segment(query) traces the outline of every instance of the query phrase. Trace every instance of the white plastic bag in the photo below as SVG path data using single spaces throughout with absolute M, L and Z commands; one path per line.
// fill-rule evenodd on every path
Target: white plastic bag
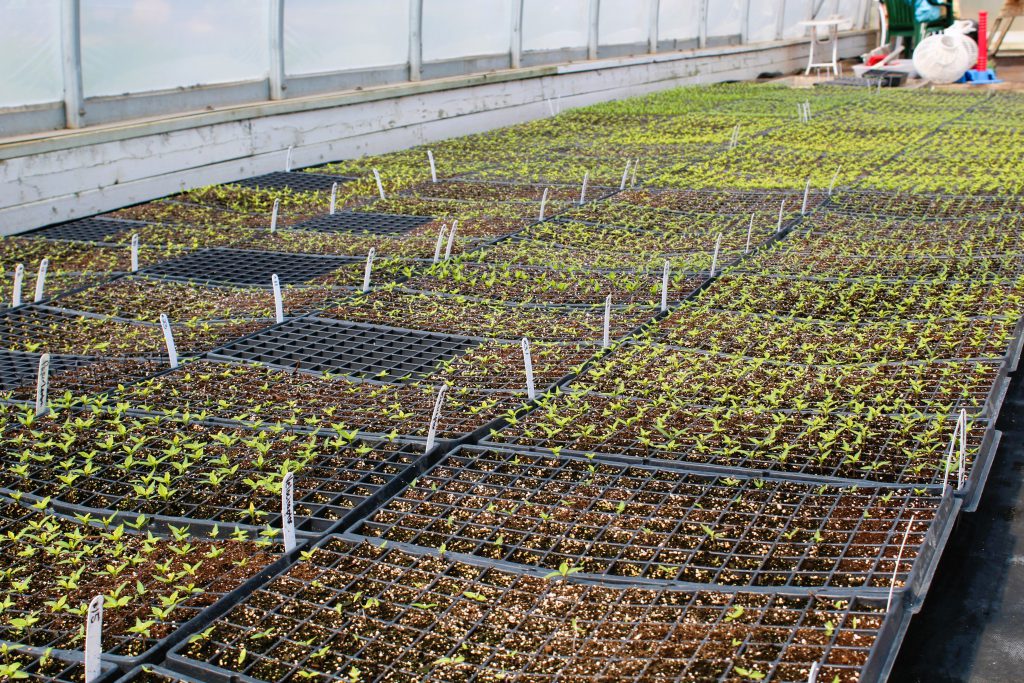
M 967 47 L 961 37 L 950 35 L 943 34 L 929 36 L 922 41 L 914 52 L 913 61 L 915 69 L 926 79 L 935 83 L 952 83 L 960 79 L 968 69 L 974 65 Z

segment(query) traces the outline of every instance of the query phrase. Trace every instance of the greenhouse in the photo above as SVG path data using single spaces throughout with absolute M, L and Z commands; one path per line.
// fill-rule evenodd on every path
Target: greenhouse
M 1024 389 L 1017 369 L 1024 339 L 1024 24 L 1024 2 L 1005 0 L 0 0 L 0 566 L 0 683 L 731 682 L 1015 681 L 1024 667 L 1024 515 Z

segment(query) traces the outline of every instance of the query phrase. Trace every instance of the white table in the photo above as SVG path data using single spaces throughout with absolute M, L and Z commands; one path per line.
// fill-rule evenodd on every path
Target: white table
M 800 26 L 811 29 L 811 38 L 808 62 L 805 75 L 809 75 L 813 68 L 827 67 L 831 68 L 835 75 L 839 76 L 838 51 L 838 28 L 845 20 L 840 17 L 833 17 L 828 19 L 818 20 L 808 20 L 799 22 Z M 823 46 L 831 42 L 831 62 L 815 62 L 815 49 L 818 44 Z

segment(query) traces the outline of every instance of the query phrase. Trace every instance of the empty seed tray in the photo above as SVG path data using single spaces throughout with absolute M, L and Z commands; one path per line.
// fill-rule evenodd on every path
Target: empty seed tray
M 331 373 L 392 382 L 410 380 L 429 375 L 440 362 L 456 357 L 480 342 L 470 338 L 376 326 L 312 317 L 305 317 L 288 321 L 216 350 L 211 357 L 227 360 L 259 363 L 279 368 Z
M 361 261 L 355 258 L 238 250 L 218 248 L 195 251 L 181 257 L 156 264 L 141 270 L 142 274 L 180 281 L 241 286 L 271 287 L 272 275 L 277 274 L 281 284 L 301 284 L 327 274 L 345 265 Z

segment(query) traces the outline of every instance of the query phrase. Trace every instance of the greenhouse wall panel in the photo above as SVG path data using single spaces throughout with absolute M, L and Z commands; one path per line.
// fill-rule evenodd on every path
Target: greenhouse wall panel
M 61 67 L 61 9 L 59 0 L 7 0 L 7 6 L 0 8 L 0 64 L 5 66 L 0 89 L 0 107 L 11 107 L 59 101 L 63 95 L 63 81 Z M 19 22 L 2 20 L 4 12 L 17 13 Z
M 636 0 L 602 0 L 600 8 L 598 36 L 600 45 L 613 45 L 643 43 L 648 39 L 649 20 L 651 7 L 650 3 Z
M 559 50 L 571 48 L 586 48 L 588 39 L 589 0 L 523 0 L 522 33 L 522 47 L 524 51 L 536 51 Z
M 422 34 L 424 62 L 449 60 L 486 55 L 508 54 L 511 46 L 510 30 L 511 26 L 511 0 L 491 0 L 485 3 L 474 0 L 423 0 L 423 23 Z
M 290 75 L 325 73 L 404 64 L 408 60 L 410 15 L 408 0 L 378 0 L 368 3 L 357 0 L 291 0 L 286 4 L 284 23 L 286 72 Z M 386 25 L 389 30 L 381 32 L 375 29 Z
M 658 31 L 659 45 L 664 45 L 670 49 L 676 47 L 696 47 L 701 34 L 702 0 L 662 0 L 659 7 L 658 24 Z
M 269 41 L 255 38 L 268 35 L 268 4 L 242 0 L 220 0 L 214 3 L 196 0 L 86 0 L 81 7 L 82 78 L 85 97 L 118 95 L 220 83 L 266 79 L 269 65 Z

